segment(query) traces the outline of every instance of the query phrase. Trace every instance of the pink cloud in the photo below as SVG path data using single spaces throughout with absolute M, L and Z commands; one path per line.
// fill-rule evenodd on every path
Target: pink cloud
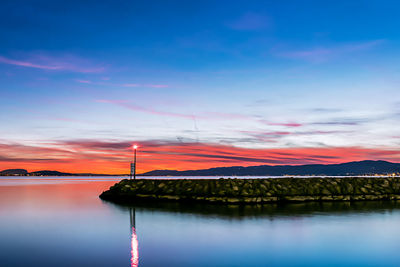
M 126 83 L 121 85 L 124 87 L 142 87 L 159 88 L 167 88 L 170 86 L 163 84 L 144 84 L 130 83 Z
M 299 127 L 303 126 L 303 124 L 297 123 L 275 123 L 267 122 L 268 125 L 274 126 L 278 126 L 293 127 Z
M 27 67 L 43 69 L 52 70 L 58 70 L 62 67 L 58 66 L 54 66 L 42 65 L 29 62 L 25 61 L 21 61 L 9 59 L 2 56 L 0 56 L 0 61 L 1 63 L 13 65 Z
M 80 80 L 78 79 L 74 81 L 77 81 L 75 82 L 87 84 L 91 84 L 93 83 L 89 80 Z
M 170 86 L 163 84 L 147 84 L 143 86 L 149 87 L 156 88 L 167 88 Z
M 10 59 L 0 55 L 0 63 L 17 66 L 31 68 L 47 70 L 56 71 L 67 71 L 85 73 L 97 73 L 102 72 L 106 69 L 103 67 L 95 67 L 86 60 L 79 58 L 75 56 L 67 55 L 59 56 L 57 57 L 45 55 L 43 53 L 31 54 L 27 59 L 22 60 Z

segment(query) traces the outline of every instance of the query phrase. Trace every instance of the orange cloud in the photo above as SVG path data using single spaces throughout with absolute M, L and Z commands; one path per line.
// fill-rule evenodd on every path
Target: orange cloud
M 364 160 L 384 160 L 400 162 L 400 150 L 384 148 L 342 147 L 288 148 L 258 149 L 244 148 L 218 144 L 200 143 L 188 143 L 157 140 L 136 142 L 139 146 L 138 153 L 138 173 L 159 169 L 174 169 L 178 170 L 197 169 L 228 166 L 235 166 L 274 165 L 289 164 L 293 165 L 321 163 L 325 164 Z M 129 172 L 129 163 L 132 157 L 132 151 L 131 147 L 134 142 L 125 141 L 121 142 L 111 142 L 92 140 L 74 140 L 53 143 L 41 146 L 29 146 L 17 144 L 0 144 L 0 169 L 13 168 L 25 168 L 30 171 L 45 170 L 54 170 L 78 173 L 101 173 L 120 174 Z

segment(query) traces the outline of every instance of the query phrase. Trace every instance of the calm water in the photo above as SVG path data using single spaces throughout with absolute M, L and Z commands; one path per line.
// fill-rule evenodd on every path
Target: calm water
M 121 206 L 101 201 L 97 196 L 119 178 L 82 178 L 10 179 L 0 178 L 0 266 L 127 266 L 202 266 L 400 266 L 400 204 L 389 202 L 330 203 L 320 204 L 316 203 L 283 205 L 243 206 L 239 207 L 204 205 L 189 206 L 176 204 Z

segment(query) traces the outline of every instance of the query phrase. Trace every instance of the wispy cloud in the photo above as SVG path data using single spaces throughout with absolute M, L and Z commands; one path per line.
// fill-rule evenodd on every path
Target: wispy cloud
M 365 51 L 376 47 L 384 43 L 386 40 L 378 39 L 380 40 L 375 40 L 364 42 L 355 43 L 351 43 L 333 46 L 328 47 L 324 47 L 320 46 L 302 50 L 297 50 L 275 51 L 273 52 L 275 55 L 291 59 L 296 59 L 303 60 L 316 63 L 323 62 L 341 55 L 357 52 Z
M 251 137 L 255 139 L 257 143 L 258 142 L 269 143 L 273 143 L 277 142 L 277 139 L 279 139 L 283 137 L 291 134 L 291 132 L 285 131 L 269 131 L 271 132 L 265 131 L 238 131 L 241 133 Z M 254 142 L 254 140 L 251 140 L 251 142 Z
M 229 119 L 246 120 L 253 119 L 253 117 L 251 116 L 237 113 L 233 113 L 215 112 L 204 112 L 202 113 L 201 113 L 196 117 L 201 118 L 210 119 L 214 118 L 219 119 Z
M 315 122 L 310 124 L 315 125 L 343 125 L 352 126 L 360 124 L 358 123 L 360 122 L 352 121 L 329 121 L 325 122 Z
M 144 107 L 127 101 L 121 100 L 113 100 L 99 99 L 101 100 L 96 100 L 96 102 L 113 104 L 135 111 L 156 115 L 174 117 L 188 119 L 192 120 L 197 119 L 223 120 L 226 119 L 248 119 L 253 117 L 245 115 L 232 113 L 214 112 L 205 112 L 198 114 L 186 114 L 177 112 L 163 111 L 157 110 L 150 108 Z
M 337 119 L 333 119 L 325 121 L 307 122 L 297 123 L 299 122 L 271 122 L 263 119 L 258 121 L 266 125 L 274 126 L 291 127 L 297 128 L 298 127 L 313 125 L 320 126 L 354 126 L 369 122 L 375 120 L 375 119 L 368 118 L 370 119 L 364 118 L 341 118 Z M 317 113 L 325 112 L 325 110 L 321 111 L 318 110 Z
M 143 107 L 126 101 L 116 100 L 106 100 L 102 99 L 104 100 L 97 100 L 97 102 L 114 104 L 131 110 L 136 111 L 147 113 L 155 115 L 168 116 L 181 118 L 192 119 L 195 116 L 181 113 L 170 112 L 164 111 L 160 111 L 150 108 Z
M 165 84 L 145 84 L 144 87 L 159 88 L 168 88 L 169 86 Z
M 229 22 L 227 24 L 228 27 L 235 30 L 260 30 L 268 28 L 271 26 L 271 22 L 270 18 L 264 15 L 259 14 L 251 12 L 248 12 L 243 15 L 237 19 Z
M 13 65 L 26 67 L 42 69 L 51 70 L 57 70 L 61 69 L 61 66 L 55 66 L 43 65 L 30 62 L 26 61 L 15 60 L 0 56 L 0 63 L 8 64 Z
M 280 139 L 287 136 L 308 136 L 323 135 L 338 134 L 349 133 L 349 131 L 333 130 L 329 131 L 317 130 L 311 130 L 309 131 L 239 131 L 240 133 L 245 134 L 254 138 L 258 141 L 265 142 L 276 142 L 277 139 Z
M 126 83 L 121 85 L 124 87 L 139 87 L 140 85 L 141 84 L 133 83 Z
M 79 83 L 88 84 L 92 84 L 92 81 L 88 80 L 86 80 L 76 79 L 75 81 Z
M 265 120 L 261 120 L 259 121 L 267 125 L 274 126 L 292 127 L 300 127 L 304 125 L 302 123 L 292 122 L 270 122 Z
M 140 87 L 157 88 L 168 88 L 169 86 L 170 85 L 162 84 L 147 84 L 131 83 L 124 83 L 126 84 L 121 84 L 121 86 L 126 87 Z
M 308 111 L 319 113 L 333 113 L 345 111 L 343 109 L 335 108 L 313 108 Z
M 4 56 L 0 56 L 0 63 L 17 66 L 23 67 L 54 71 L 66 71 L 84 73 L 97 73 L 105 71 L 105 67 L 101 66 L 95 66 L 86 60 L 72 55 L 52 56 L 47 55 L 42 53 L 33 53 L 28 56 L 24 59 L 12 59 Z
M 324 121 L 320 121 L 309 123 L 311 125 L 330 126 L 340 125 L 347 126 L 354 126 L 369 122 L 373 121 L 376 119 L 374 118 L 338 118 L 340 119 L 335 119 Z
M 129 87 L 136 88 L 134 87 L 153 88 L 169 88 L 170 86 L 166 84 L 152 84 L 132 83 L 109 83 L 107 79 L 101 78 L 101 81 L 95 81 L 84 79 L 75 79 L 76 82 L 80 83 L 96 85 L 107 86 L 113 86 L 124 87 L 131 88 Z

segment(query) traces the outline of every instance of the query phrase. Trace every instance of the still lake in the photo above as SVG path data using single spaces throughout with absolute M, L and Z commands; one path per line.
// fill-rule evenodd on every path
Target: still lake
M 122 178 L 116 177 L 84 177 L 62 178 L 57 177 L 35 178 L 19 178 L 1 177 L 0 182 L 0 266 L 210 266 L 400 266 L 400 202 L 313 203 L 299 204 L 246 206 L 188 205 L 172 203 L 123 206 L 100 200 L 97 195 Z

